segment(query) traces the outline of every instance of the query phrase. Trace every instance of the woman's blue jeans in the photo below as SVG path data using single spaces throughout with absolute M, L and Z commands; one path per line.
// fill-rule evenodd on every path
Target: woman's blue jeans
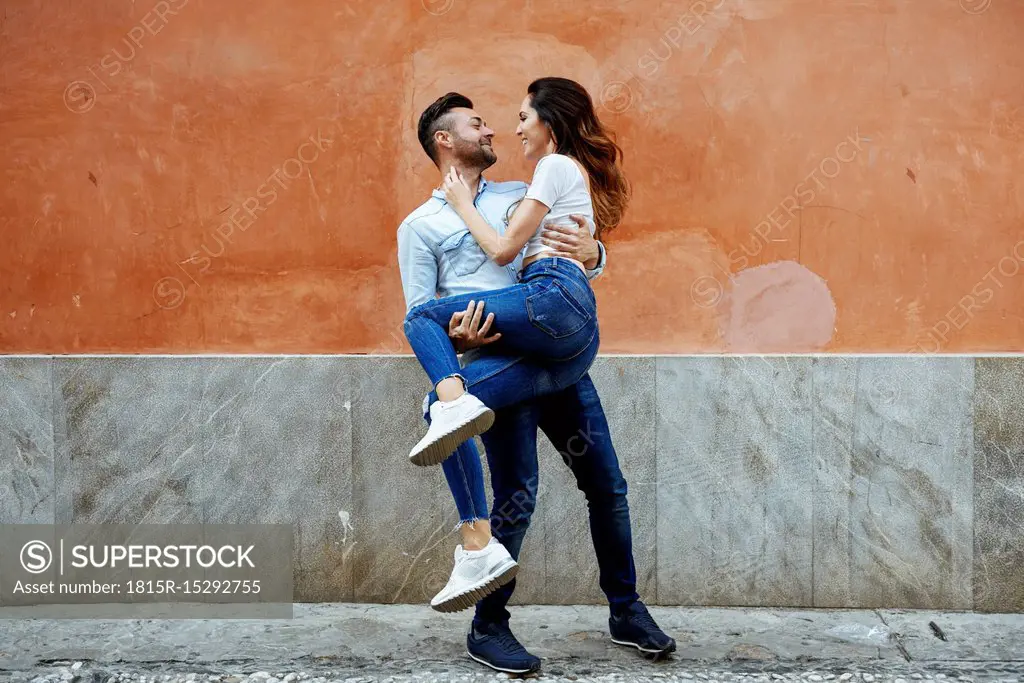
M 576 383 L 588 370 L 597 354 L 599 337 L 595 296 L 583 271 L 570 260 L 548 256 L 532 263 L 522 271 L 519 283 L 508 288 L 443 298 L 410 309 L 403 325 L 407 339 L 433 385 L 448 377 L 461 376 L 467 390 L 493 410 L 564 389 Z M 484 313 L 496 316 L 492 331 L 501 333 L 501 339 L 488 347 L 492 352 L 520 355 L 553 369 L 524 379 L 523 374 L 492 363 L 474 361 L 462 367 L 448 334 L 448 325 L 453 313 L 464 311 L 471 300 L 484 303 Z
M 574 385 L 585 375 L 596 356 L 599 345 L 595 298 L 581 269 L 564 259 L 544 258 L 529 265 L 521 274 L 520 283 L 509 288 L 445 298 L 412 308 L 405 321 L 406 336 L 434 386 L 445 377 L 460 375 L 468 390 L 494 410 L 558 392 Z M 447 459 L 443 465 L 462 523 L 487 518 L 486 491 L 478 453 L 470 440 L 459 446 L 454 457 Z M 454 312 L 464 311 L 470 300 L 483 301 L 485 313 L 495 313 L 494 331 L 501 331 L 502 338 L 487 347 L 487 352 L 462 368 L 447 333 L 447 325 Z M 431 391 L 428 402 L 436 401 L 436 392 Z M 429 411 L 423 416 L 429 421 Z

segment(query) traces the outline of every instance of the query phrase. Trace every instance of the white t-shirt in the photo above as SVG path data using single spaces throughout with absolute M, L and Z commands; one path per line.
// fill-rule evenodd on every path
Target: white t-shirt
M 549 154 L 540 159 L 536 166 L 533 179 L 524 197 L 541 202 L 550 210 L 536 232 L 527 243 L 524 259 L 539 253 L 554 250 L 540 242 L 545 222 L 574 226 L 577 224 L 569 218 L 570 214 L 580 214 L 590 219 L 591 235 L 594 231 L 594 215 L 592 203 L 586 180 L 579 166 L 570 157 L 559 154 Z

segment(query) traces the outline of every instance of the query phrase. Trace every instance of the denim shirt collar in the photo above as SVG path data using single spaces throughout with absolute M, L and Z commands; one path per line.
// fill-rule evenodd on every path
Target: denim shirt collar
M 485 190 L 489 182 L 481 175 L 477 193 L 475 198 L 478 198 Z M 447 203 L 445 196 L 444 191 L 436 188 L 432 191 L 431 196 L 439 199 Z

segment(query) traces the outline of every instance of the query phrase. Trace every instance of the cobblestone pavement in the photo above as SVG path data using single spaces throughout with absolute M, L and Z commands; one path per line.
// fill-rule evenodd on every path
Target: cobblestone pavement
M 514 608 L 512 626 L 521 641 L 543 660 L 543 672 L 532 680 L 619 683 L 646 681 L 754 681 L 768 683 L 779 681 L 901 683 L 930 680 L 955 681 L 1024 681 L 1024 615 L 875 610 L 811 610 L 651 608 L 652 614 L 677 641 L 679 650 L 668 660 L 654 663 L 608 641 L 606 608 L 531 606 Z M 465 653 L 466 614 L 440 615 L 423 606 L 320 604 L 294 606 L 294 619 L 246 620 L 0 619 L 0 681 L 47 683 L 61 681 L 108 683 L 116 681 L 254 683 L 313 681 L 320 683 L 484 682 L 510 679 L 470 660 Z
M 357 675 L 326 672 L 257 672 L 250 674 L 195 672 L 162 673 L 117 671 L 110 668 L 84 667 L 80 661 L 45 673 L 37 672 L 22 680 L 34 683 L 55 683 L 91 681 L 113 683 L 120 681 L 136 683 L 207 683 L 290 683 L 302 681 L 312 683 L 488 683 L 511 680 L 512 676 L 494 672 L 457 673 L 439 670 L 397 674 Z M 946 681 L 953 683 L 981 680 L 1004 681 L 1020 681 L 1020 674 L 1007 671 L 987 670 L 980 678 L 978 673 L 952 678 L 940 672 L 924 674 L 918 672 L 897 674 L 890 672 L 845 671 L 842 675 L 818 670 L 774 674 L 696 668 L 691 671 L 675 672 L 569 674 L 553 670 L 525 680 L 558 683 L 564 682 L 581 683 L 694 683 L 726 681 L 733 683 L 783 683 L 787 681 L 815 683 L 826 681 L 837 683 L 915 683 L 927 681 Z

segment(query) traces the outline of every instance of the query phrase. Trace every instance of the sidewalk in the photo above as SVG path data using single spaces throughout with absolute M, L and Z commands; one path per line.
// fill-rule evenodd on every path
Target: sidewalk
M 679 649 L 669 661 L 653 663 L 608 641 L 606 607 L 513 607 L 512 629 L 526 646 L 545 661 L 540 680 L 602 682 L 716 680 L 899 681 L 928 680 L 1024 680 L 1024 615 L 878 610 L 806 610 L 651 607 L 652 614 L 677 641 Z M 284 680 L 357 681 L 495 681 L 509 678 L 471 661 L 465 654 L 465 634 L 471 612 L 442 616 L 425 606 L 329 604 L 299 604 L 292 620 L 149 620 L 25 619 L 0 621 L 0 681 L 258 681 Z

